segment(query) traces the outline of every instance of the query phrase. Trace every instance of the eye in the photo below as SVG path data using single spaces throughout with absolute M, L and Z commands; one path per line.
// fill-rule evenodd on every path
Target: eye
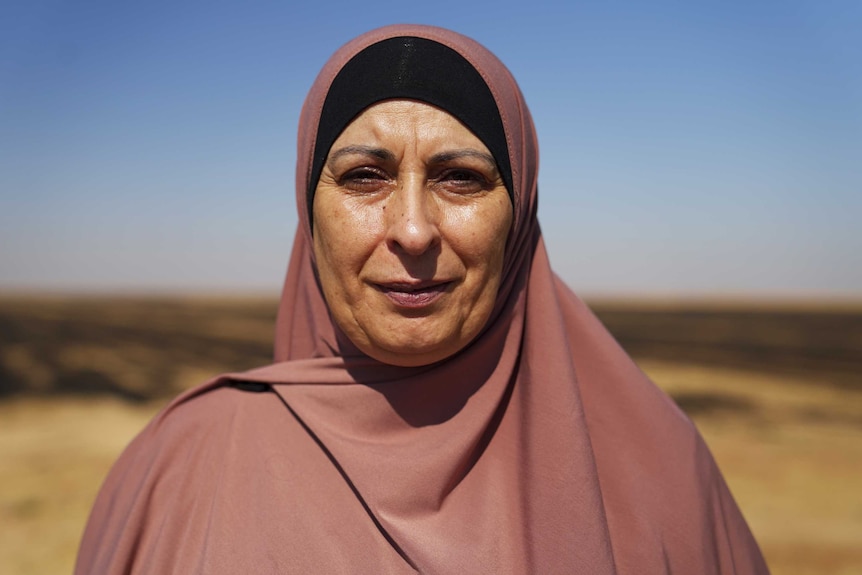
M 477 171 L 461 168 L 455 168 L 443 172 L 437 180 L 451 191 L 462 194 L 477 193 L 488 188 L 490 185 L 489 179 Z
M 362 193 L 367 193 L 375 191 L 388 181 L 388 177 L 386 173 L 377 168 L 365 166 L 349 170 L 342 175 L 338 181 L 339 185 L 347 190 Z

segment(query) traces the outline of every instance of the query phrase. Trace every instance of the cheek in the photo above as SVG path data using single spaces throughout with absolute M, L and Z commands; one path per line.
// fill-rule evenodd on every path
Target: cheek
M 502 270 L 502 262 L 512 221 L 511 210 L 508 201 L 504 203 L 497 201 L 462 206 L 450 211 L 446 218 L 447 227 L 450 231 L 449 235 L 453 245 L 459 253 L 465 264 L 488 279 L 495 275 L 499 276 Z
M 313 238 L 314 250 L 321 281 L 327 296 L 349 292 L 351 286 L 358 282 L 358 274 L 374 250 L 381 227 L 381 210 L 372 206 L 357 205 L 349 199 L 334 195 L 321 194 L 321 198 L 316 197 L 314 207 L 314 231 Z

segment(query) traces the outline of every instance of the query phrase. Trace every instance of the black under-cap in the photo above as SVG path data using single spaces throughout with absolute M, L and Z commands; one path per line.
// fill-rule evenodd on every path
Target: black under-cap
M 314 193 L 326 158 L 333 143 L 350 122 L 366 108 L 379 101 L 396 98 L 414 99 L 437 106 L 457 118 L 487 146 L 495 160 L 511 199 L 513 195 L 512 174 L 504 128 L 495 100 L 487 84 L 477 70 L 461 55 L 449 47 L 432 40 L 408 36 L 387 39 L 371 45 L 354 56 L 338 73 L 331 84 L 323 106 L 318 128 L 307 194 L 309 221 L 313 220 L 312 213 Z

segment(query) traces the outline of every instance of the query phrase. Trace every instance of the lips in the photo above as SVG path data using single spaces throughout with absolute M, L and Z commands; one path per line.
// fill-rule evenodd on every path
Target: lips
M 432 304 L 445 294 L 451 282 L 401 282 L 379 283 L 374 285 L 395 304 L 400 307 L 407 308 L 420 308 Z

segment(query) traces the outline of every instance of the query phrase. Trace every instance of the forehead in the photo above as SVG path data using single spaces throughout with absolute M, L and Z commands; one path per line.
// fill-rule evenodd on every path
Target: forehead
M 359 143 L 389 143 L 395 145 L 399 143 L 431 147 L 448 145 L 462 147 L 466 146 L 488 153 L 486 145 L 458 119 L 441 108 L 417 100 L 395 99 L 377 103 L 367 108 L 351 121 L 334 142 L 330 152 L 344 145 Z

